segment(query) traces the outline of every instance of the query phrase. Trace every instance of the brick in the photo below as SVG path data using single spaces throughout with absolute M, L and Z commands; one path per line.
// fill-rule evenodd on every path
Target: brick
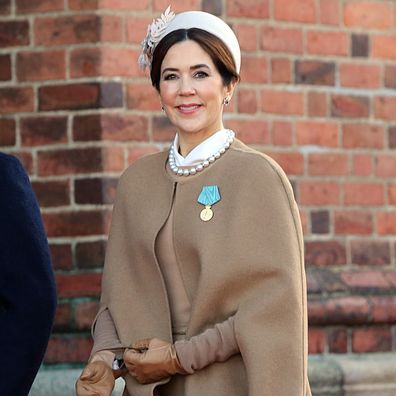
M 338 125 L 334 123 L 327 122 L 311 121 L 299 121 L 296 126 L 297 128 L 296 137 L 297 135 L 297 145 L 311 145 L 333 147 L 338 147 Z
M 325 352 L 326 335 L 325 331 L 323 329 L 309 328 L 308 333 L 308 350 L 309 354 L 321 354 Z
M 57 336 L 58 337 L 52 337 L 49 341 L 47 350 L 44 359 L 44 363 L 48 364 L 63 363 L 75 363 L 86 364 L 90 355 L 93 344 L 91 337 L 84 338 L 80 337 L 75 337 L 71 338 L 70 336 L 61 337 Z
M 257 28 L 255 25 L 243 24 L 234 24 L 233 29 L 238 38 L 239 43 L 242 51 L 253 52 L 257 50 L 258 34 Z
M 332 95 L 331 100 L 331 115 L 334 117 L 357 118 L 369 117 L 369 110 L 370 106 L 368 97 L 363 96 L 343 95 Z
M 202 3 L 202 11 L 210 13 L 217 16 L 221 17 L 221 16 L 223 12 L 223 7 L 222 0 L 203 0 Z
M 231 0 L 227 2 L 227 16 L 254 18 L 265 19 L 269 17 L 269 0 L 263 0 L 259 1 L 255 0 Z
M 2 118 L 4 119 L 0 119 L 0 147 L 5 146 L 12 146 L 16 144 L 16 134 L 15 130 L 16 128 L 16 124 L 14 119 L 8 119 Z
M 16 21 L 0 21 L 0 48 L 13 47 L 21 46 L 25 46 L 30 44 L 29 31 L 29 22 L 24 20 L 20 20 Z
M 263 58 L 259 57 L 247 56 L 247 55 L 242 57 L 241 74 L 241 78 L 244 83 L 265 83 L 268 81 L 268 77 L 269 69 L 267 60 Z
M 308 53 L 312 54 L 323 55 L 333 55 L 344 56 L 348 54 L 348 37 L 346 33 L 342 32 L 337 32 L 333 31 L 329 32 L 319 31 L 307 31 L 307 47 Z
M 333 25 L 339 25 L 340 21 L 340 8 L 339 6 L 340 4 L 338 0 L 320 0 L 320 22 L 324 24 Z
M 88 43 L 95 43 L 101 40 L 101 30 L 102 22 L 101 17 L 94 15 L 74 15 L 70 16 L 48 17 L 36 18 L 34 26 L 35 45 L 54 46 Z
M 335 211 L 334 218 L 334 226 L 336 234 L 345 235 L 349 234 L 354 235 L 367 235 L 372 234 L 373 230 L 373 221 L 372 214 L 368 212 L 355 210 L 348 211 L 344 210 L 345 211 Z
M 128 16 L 126 20 L 127 42 L 135 44 L 140 44 L 144 38 L 143 35 L 147 30 L 148 25 L 152 23 L 152 18 L 141 17 L 133 15 L 134 16 Z
M 30 112 L 34 111 L 34 93 L 32 87 L 11 87 L 9 88 L 0 88 L 0 114 L 14 113 L 23 112 Z
M 374 296 L 370 298 L 372 309 L 372 319 L 374 323 L 382 323 L 386 324 L 391 323 L 395 323 L 396 319 L 396 296 Z
M 370 307 L 367 299 L 363 297 L 355 296 L 349 297 L 339 297 L 318 301 L 310 301 L 308 307 L 308 312 L 310 325 L 353 325 L 366 324 L 369 319 Z
M 257 94 L 255 90 L 251 89 L 239 89 L 237 93 L 238 97 L 238 112 L 240 113 L 255 114 L 257 111 Z
M 20 14 L 29 13 L 43 13 L 56 11 L 60 11 L 64 9 L 64 0 L 16 0 L 16 9 L 17 13 L 22 13 Z
M 303 38 L 301 29 L 280 28 L 270 27 L 264 26 L 261 31 L 261 40 L 260 44 L 262 49 L 266 51 L 273 52 L 283 52 L 301 54 L 303 53 Z
M 346 183 L 344 186 L 344 204 L 347 205 L 372 206 L 380 205 L 384 205 L 384 195 L 385 191 L 383 183 L 373 183 Z
M 271 60 L 271 83 L 280 83 L 287 84 L 292 82 L 292 64 L 289 59 L 281 58 L 275 58 Z
M 329 211 L 325 210 L 322 210 L 318 211 L 312 211 L 311 214 L 311 232 L 314 234 L 328 234 L 330 230 L 330 218 Z
M 393 149 L 396 148 L 396 126 L 392 127 L 390 126 L 388 130 L 388 136 L 389 148 Z
M 110 147 L 104 148 L 88 147 L 86 148 L 66 149 L 43 151 L 38 151 L 38 172 L 40 176 L 62 175 L 91 173 L 105 171 L 121 171 L 123 168 L 123 150 L 119 147 Z M 105 157 L 113 156 L 113 162 L 109 164 L 105 164 Z
M 269 144 L 270 140 L 270 136 L 269 125 L 267 121 L 263 120 L 242 120 L 228 119 L 226 122 L 226 127 L 231 129 L 235 131 L 237 137 L 247 144 Z
M 23 146 L 35 146 L 66 143 L 68 139 L 67 136 L 67 116 L 42 116 L 40 117 L 32 117 L 22 118 L 20 127 L 21 131 L 21 140 Z
M 66 180 L 62 180 L 58 181 L 36 181 L 32 183 L 35 193 L 39 202 L 40 207 L 54 207 L 65 206 L 70 204 L 70 195 L 69 182 Z
M 311 91 L 307 93 L 308 107 L 308 115 L 311 117 L 327 117 L 328 113 L 328 103 L 327 94 L 323 92 L 319 92 Z
M 66 75 L 66 70 L 65 51 L 62 50 L 58 51 L 27 52 L 19 52 L 17 55 L 17 77 L 19 81 L 43 81 L 61 79 L 65 79 Z
M 396 285 L 396 272 L 392 271 L 389 271 L 385 273 L 385 277 L 392 287 L 395 287 Z M 396 243 L 395 245 L 395 250 L 396 248 Z
M 128 114 L 114 114 L 96 114 L 75 116 L 73 122 L 73 140 L 78 141 L 144 141 L 148 140 L 148 123 L 147 118 L 138 115 Z
M 123 43 L 124 41 L 124 28 L 123 17 L 119 16 L 111 15 L 104 15 L 101 17 L 100 24 L 101 29 L 100 34 L 100 42 L 105 43 L 107 42 L 112 43 L 118 42 Z
M 114 178 L 90 178 L 88 179 L 78 179 L 74 181 L 75 202 L 79 204 L 112 204 L 114 201 L 118 179 Z
M 316 280 L 320 288 L 319 292 L 322 295 L 328 293 L 344 293 L 348 291 L 347 286 L 341 281 L 339 273 L 335 272 L 331 269 L 323 268 L 312 268 L 308 267 L 307 270 L 314 271 Z
M 272 142 L 274 145 L 281 146 L 291 146 L 293 143 L 293 125 L 291 122 L 281 121 L 273 121 L 272 126 Z
M 153 137 L 154 141 L 169 141 L 169 142 L 174 139 L 175 135 L 175 130 L 173 126 L 170 122 L 167 117 L 163 116 L 154 116 L 153 119 L 153 124 L 152 128 L 153 132 Z
M 392 211 L 394 212 L 378 212 L 377 215 L 377 230 L 378 234 L 383 235 L 396 235 L 396 211 Z
M 261 107 L 262 111 L 269 113 L 289 115 L 302 115 L 304 111 L 304 98 L 302 92 L 291 92 L 278 90 L 264 89 L 261 92 Z
M 396 97 L 394 97 L 380 96 L 375 98 L 374 106 L 376 119 L 377 118 L 378 118 L 386 120 L 396 120 Z
M 198 0 L 175 0 L 173 1 L 172 2 L 172 8 L 176 13 L 176 14 L 183 11 L 200 10 L 201 8 L 200 9 L 201 2 Z M 159 13 L 164 11 L 169 5 L 169 4 L 168 0 L 153 0 L 153 9 Z
M 389 328 L 367 328 L 365 329 L 357 329 L 353 330 L 352 335 L 352 352 L 357 353 L 382 352 L 392 351 L 392 336 L 391 332 Z
M 348 157 L 346 154 L 338 153 L 311 153 L 308 157 L 308 174 L 314 176 L 340 176 L 348 174 Z
M 366 34 L 354 34 L 354 32 L 351 36 L 351 53 L 352 57 L 363 57 L 367 58 L 369 55 L 369 36 Z
M 384 86 L 388 88 L 396 89 L 396 66 L 390 65 L 385 65 L 384 82 Z
M 135 1 L 125 0 L 100 0 L 100 9 L 120 10 L 131 11 L 140 11 L 147 10 L 151 2 L 148 0 Z
M 90 330 L 92 323 L 95 318 L 99 308 L 99 303 L 96 301 L 84 301 L 76 304 L 75 309 L 75 325 L 76 329 L 81 330 Z
M 343 243 L 336 241 L 307 241 L 305 244 L 305 263 L 309 266 L 322 267 L 337 266 L 341 266 L 346 264 L 346 249 Z
M 152 154 L 157 153 L 160 151 L 157 147 L 151 146 L 135 146 L 137 147 L 133 147 L 128 150 L 128 164 L 130 164 L 139 159 L 147 155 L 151 155 Z
M 118 82 L 103 82 L 101 83 L 88 83 L 47 86 L 39 87 L 39 107 L 41 111 L 52 110 L 76 110 L 98 108 L 122 107 L 122 85 Z
M 349 149 L 369 148 L 376 149 L 384 149 L 385 132 L 383 127 L 378 125 L 372 125 L 364 123 L 360 124 L 344 124 L 342 130 L 343 128 L 343 146 Z
M 72 51 L 70 60 L 71 68 L 71 77 L 75 78 L 99 76 L 113 77 L 117 76 L 124 77 L 135 77 L 139 76 L 139 67 L 137 62 L 139 55 L 137 51 L 121 48 L 109 48 L 103 47 L 101 48 L 79 48 Z
M 0 15 L 9 15 L 11 11 L 11 0 L 0 0 Z
M 299 186 L 300 196 L 299 203 L 303 205 L 325 205 L 338 204 L 340 197 L 340 189 L 338 183 L 334 182 L 314 182 L 306 181 L 304 182 L 300 182 Z
M 372 35 L 372 53 L 373 57 L 384 59 L 396 59 L 396 35 Z
M 354 291 L 358 291 L 362 292 L 387 290 L 389 288 L 389 284 L 383 272 L 379 271 L 363 271 L 361 272 L 344 272 L 340 275 L 342 280 L 348 287 Z
M 59 243 L 55 244 L 51 243 L 49 247 L 50 249 L 52 264 L 55 270 L 68 270 L 72 268 L 72 248 L 70 244 L 66 243 Z
M 98 235 L 102 235 L 105 233 L 104 226 L 104 222 L 105 218 L 108 214 L 104 211 L 96 210 L 86 210 L 82 211 L 54 212 L 43 213 L 43 219 L 48 236 L 49 237 L 57 237 Z
M 367 88 L 379 88 L 381 84 L 381 68 L 379 65 L 357 64 L 340 64 L 340 75 L 341 85 L 346 87 Z
M 347 1 L 344 7 L 344 24 L 347 26 L 371 29 L 388 29 L 393 25 L 392 16 L 392 6 L 390 2 L 383 2 L 361 1 L 358 2 L 354 1 Z
M 339 353 L 343 354 L 348 352 L 348 333 L 346 329 L 330 329 L 327 336 L 328 351 L 331 353 Z
M 369 154 L 357 154 L 352 156 L 352 171 L 353 175 L 360 176 L 369 176 L 373 174 L 373 159 L 371 155 Z
M 303 61 L 297 60 L 294 64 L 294 79 L 297 84 L 324 85 L 331 86 L 335 85 L 335 62 L 309 61 Z
M 17 152 L 13 152 L 12 154 L 16 156 L 21 162 L 24 168 L 30 176 L 33 172 L 33 160 L 32 153 L 30 152 L 24 152 L 19 151 Z
M 294 152 L 267 152 L 267 154 L 273 158 L 282 168 L 288 175 L 302 175 L 304 172 L 304 158 L 302 153 Z
M 376 175 L 383 178 L 391 178 L 396 176 L 396 159 L 395 155 L 391 154 L 390 155 L 384 154 L 382 155 L 378 155 L 376 165 Z
M 59 304 L 59 302 L 56 309 L 53 332 L 54 331 L 64 331 L 68 329 L 70 325 L 71 319 L 71 311 L 70 304 L 66 303 L 63 303 Z
M 274 0 L 274 13 L 275 19 L 283 21 L 300 22 L 307 23 L 311 23 L 315 22 L 316 16 L 316 7 L 315 0 Z
M 140 83 L 130 84 L 127 87 L 127 104 L 128 108 L 133 109 L 147 111 L 158 111 L 161 107 L 159 97 L 157 91 L 148 83 L 138 84 Z
M 396 184 L 390 184 L 388 187 L 388 200 L 389 204 L 394 205 L 396 205 Z
M 105 241 L 99 240 L 101 241 L 87 242 L 81 242 L 76 245 L 76 263 L 78 267 L 83 269 L 102 268 L 104 264 L 106 245 Z
M 307 211 L 300 209 L 299 208 L 299 212 L 301 221 L 302 230 L 304 235 L 308 233 L 308 215 Z M 296 192 L 294 185 L 293 187 L 294 182 L 292 180 L 292 186 L 294 193 L 295 197 L 297 197 L 297 190 Z
M 80 11 L 87 10 L 94 10 L 98 9 L 98 4 L 99 0 L 68 0 L 68 6 L 70 10 Z
M 351 250 L 352 264 L 355 264 L 363 266 L 377 266 L 388 265 L 391 263 L 390 252 L 390 247 L 389 242 L 385 241 L 376 241 L 358 240 L 354 240 L 350 242 L 351 244 Z
M 6 81 L 11 80 L 12 76 L 11 63 L 11 56 L 9 55 L 0 55 L 0 81 Z

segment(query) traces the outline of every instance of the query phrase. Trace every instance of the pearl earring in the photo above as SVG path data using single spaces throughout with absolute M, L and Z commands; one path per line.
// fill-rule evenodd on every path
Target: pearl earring
M 229 105 L 231 98 L 228 96 L 226 96 L 223 101 L 223 104 L 227 106 L 228 105 Z

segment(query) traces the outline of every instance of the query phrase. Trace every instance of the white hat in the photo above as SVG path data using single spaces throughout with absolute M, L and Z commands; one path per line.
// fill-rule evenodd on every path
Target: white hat
M 139 58 L 139 64 L 142 68 L 151 67 L 152 57 L 155 49 L 158 44 L 167 34 L 180 29 L 185 29 L 196 28 L 204 30 L 219 38 L 229 49 L 233 57 L 237 71 L 239 74 L 241 63 L 241 56 L 239 44 L 236 36 L 230 27 L 221 19 L 209 13 L 198 11 L 190 11 L 181 13 L 176 15 L 171 11 L 169 6 L 163 14 L 149 25 L 146 38 L 142 41 L 142 52 Z

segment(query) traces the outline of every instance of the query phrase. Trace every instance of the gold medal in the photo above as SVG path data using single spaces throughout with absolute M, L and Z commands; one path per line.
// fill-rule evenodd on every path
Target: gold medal
M 206 208 L 202 210 L 200 214 L 200 218 L 201 220 L 206 222 L 211 220 L 213 216 L 213 212 L 210 206 L 208 205 L 204 207 Z

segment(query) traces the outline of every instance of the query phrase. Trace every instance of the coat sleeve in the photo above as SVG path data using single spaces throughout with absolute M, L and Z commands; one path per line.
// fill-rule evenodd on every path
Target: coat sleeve
M 275 395 L 280 396 L 305 396 L 310 394 L 307 378 L 307 330 L 306 291 L 303 252 L 303 240 L 299 214 L 291 186 L 283 172 L 277 164 L 268 159 L 263 161 L 264 166 L 257 166 L 256 189 L 252 189 L 257 196 L 253 198 L 253 203 L 258 210 L 256 220 L 247 228 L 250 233 L 249 238 L 256 241 L 254 251 L 248 253 L 245 264 L 247 275 L 248 291 L 242 300 L 235 316 L 235 333 L 246 370 L 249 386 L 249 396 Z
M 56 308 L 56 290 L 47 241 L 38 205 L 27 176 L 20 163 L 16 158 L 0 153 L 0 317 L 0 394 L 18 396 L 27 395 L 39 368 L 46 349 Z

